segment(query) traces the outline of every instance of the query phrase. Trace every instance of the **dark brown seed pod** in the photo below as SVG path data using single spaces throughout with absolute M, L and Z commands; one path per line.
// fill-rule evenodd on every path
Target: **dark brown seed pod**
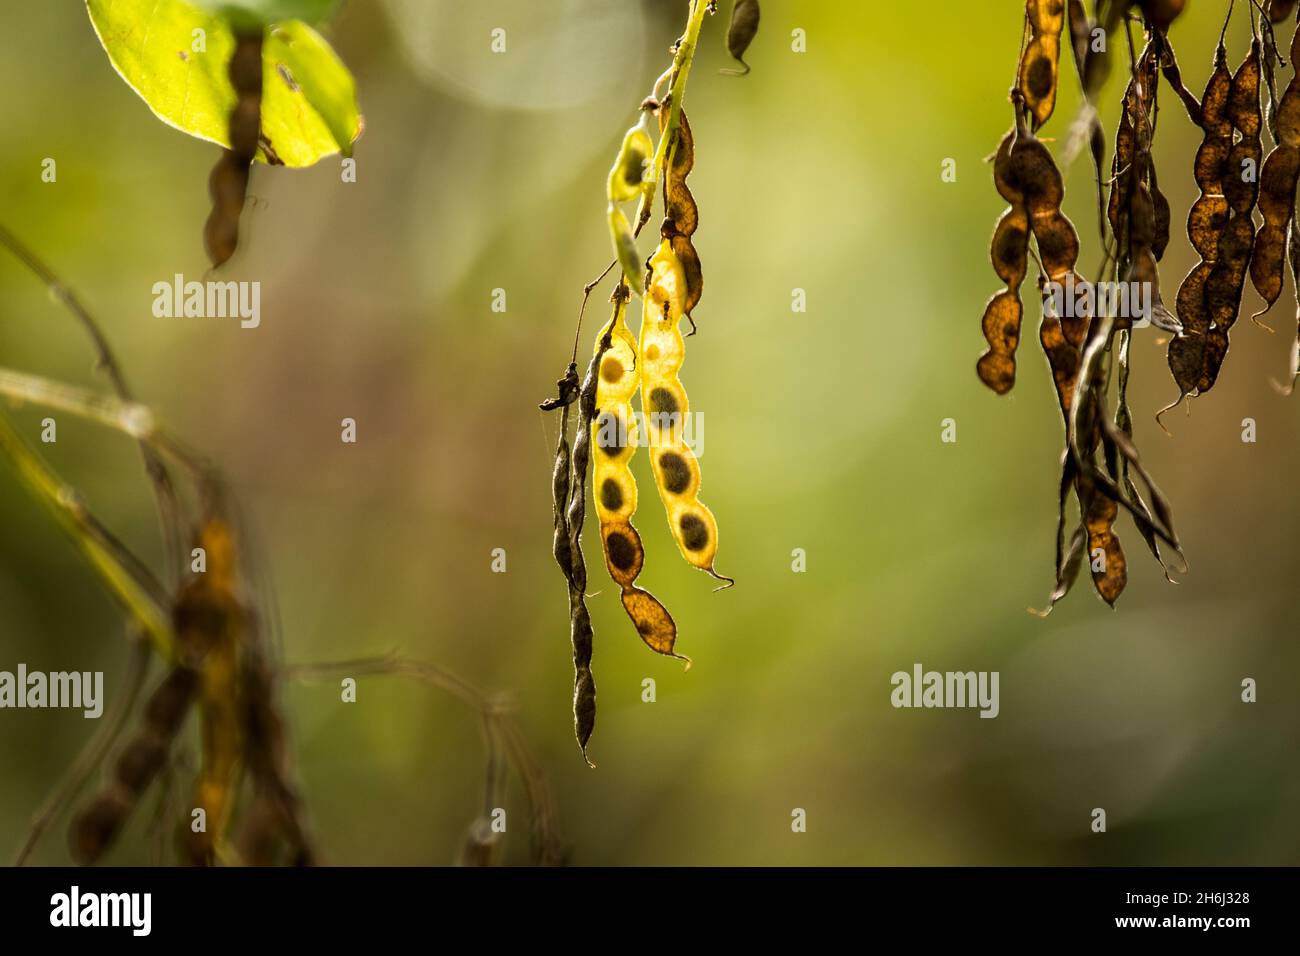
M 743 59 L 758 30 L 760 18 L 760 6 L 758 0 L 737 0 L 733 5 L 732 15 L 726 39 L 729 54 L 741 65 L 742 70 L 724 69 L 719 71 L 725 75 L 742 76 L 748 74 L 751 68 Z
M 1241 298 L 1255 243 L 1254 208 L 1259 191 L 1257 180 L 1262 152 L 1260 137 L 1262 118 L 1260 102 L 1260 43 L 1256 39 L 1242 65 L 1234 75 L 1228 107 L 1228 116 L 1241 138 L 1229 151 L 1222 177 L 1223 193 L 1230 209 L 1229 219 L 1220 234 L 1215 265 L 1206 282 L 1204 292 L 1211 325 L 1203 350 L 1204 366 L 1196 394 L 1203 394 L 1212 388 L 1229 346 L 1228 334 L 1240 310 Z
M 1088 534 L 1088 558 L 1094 585 L 1098 593 L 1108 605 L 1113 605 L 1127 585 L 1127 562 L 1114 528 L 1119 509 L 1117 504 L 1104 494 L 1099 493 L 1092 496 L 1088 504 L 1084 523 Z
M 1023 191 L 1025 207 L 1046 280 L 1061 286 L 1081 282 L 1076 272 L 1080 246 L 1078 236 L 1072 223 L 1062 210 L 1064 187 L 1060 172 L 1047 148 L 1028 130 L 1020 128 L 1011 154 L 1012 182 L 1019 184 Z M 1082 347 L 1090 317 L 1072 312 L 1059 318 L 1066 340 L 1076 348 Z
M 668 240 L 681 265 L 686 278 L 686 295 L 684 310 L 688 320 L 695 324 L 691 314 L 702 296 L 703 282 L 702 267 L 692 239 L 699 222 L 698 208 L 686 181 L 695 163 L 695 142 L 684 108 L 679 112 L 679 122 L 675 143 L 670 145 L 671 162 L 664 178 L 665 219 L 661 225 L 661 238 Z M 669 117 L 669 110 L 663 109 L 660 113 L 661 136 L 665 132 Z
M 189 667 L 180 666 L 173 669 L 151 694 L 145 705 L 142 726 L 136 737 L 126 744 L 114 764 L 107 786 L 70 820 L 67 846 L 74 861 L 82 865 L 96 862 L 110 848 L 143 794 L 165 765 L 173 742 L 197 695 L 199 681 L 197 673 Z
M 1151 25 L 1161 32 L 1165 32 L 1184 9 L 1186 0 L 1140 0 L 1139 6 L 1144 16 Z M 1124 4 L 1115 3 L 1116 7 Z
M 1295 214 L 1297 180 L 1300 175 L 1300 76 L 1293 76 L 1282 97 L 1276 115 L 1276 130 L 1277 144 L 1265 160 L 1260 171 L 1258 203 L 1264 222 L 1255 239 L 1250 271 L 1251 282 L 1267 306 L 1260 314 L 1268 312 L 1281 294 L 1288 231 Z M 1293 63 L 1300 52 L 1300 30 L 1296 31 L 1290 51 Z
M 1096 176 L 1099 216 L 1104 215 L 1105 199 L 1103 189 L 1103 176 L 1105 145 L 1105 135 L 1098 113 L 1093 106 L 1088 86 L 1089 59 L 1098 55 L 1092 51 L 1092 38 L 1096 23 L 1090 19 L 1081 0 L 1068 0 L 1066 14 L 1076 71 L 1084 101 L 1078 122 L 1086 121 L 1088 128 L 1087 137 Z M 1100 227 L 1104 235 L 1104 224 Z
M 1057 93 L 1060 45 L 1065 21 L 1065 0 L 1026 0 L 1026 16 L 1030 31 L 1030 38 L 1020 63 L 1018 88 L 1032 118 L 1032 130 L 1036 131 L 1046 123 L 1054 109 Z
M 1296 0 L 1267 0 L 1268 13 L 1270 21 L 1274 24 L 1282 23 L 1290 16 L 1294 9 L 1296 4 Z
M 1226 52 L 1221 43 L 1215 52 L 1214 67 L 1201 101 L 1200 118 L 1203 137 L 1194 162 L 1194 177 L 1201 193 L 1188 213 L 1187 228 L 1189 239 L 1202 260 L 1187 275 L 1180 286 L 1175 305 L 1181 332 L 1168 344 L 1167 361 L 1174 379 L 1180 390 L 1179 401 L 1199 388 L 1204 366 L 1206 342 L 1212 323 L 1206 292 L 1218 262 L 1220 242 L 1232 212 L 1223 193 L 1228 158 L 1233 146 L 1233 123 L 1230 111 L 1232 76 L 1227 67 Z
M 1152 163 L 1149 168 L 1150 188 L 1153 210 L 1153 235 L 1151 241 L 1152 252 L 1157 262 L 1162 259 L 1170 241 L 1171 223 L 1171 208 L 1168 200 L 1159 189 L 1155 167 Z
M 1014 387 L 1016 368 L 1015 359 L 1023 316 L 1023 306 L 1019 292 L 1027 271 L 1029 224 L 1023 191 L 1017 179 L 1018 171 L 1011 166 L 1011 151 L 1016 135 L 1014 128 L 1002 139 L 993 164 L 995 185 L 1001 195 L 1012 204 L 999 218 L 990 247 L 990 255 L 995 272 L 1006 287 L 994 295 L 985 308 L 980 326 L 989 347 L 977 362 L 977 373 L 984 384 L 998 394 L 1006 394 Z
M 244 205 L 251 165 L 258 149 L 260 136 L 260 109 L 262 90 L 262 56 L 263 34 L 259 31 L 237 33 L 235 49 L 228 67 L 228 74 L 236 94 L 236 102 L 229 119 L 230 148 L 222 153 L 210 176 L 208 188 L 214 205 L 204 229 L 205 245 L 214 269 L 232 257 L 238 245 L 239 219 Z
M 568 483 L 569 496 L 567 501 L 556 499 L 555 506 L 558 514 L 562 514 L 568 541 L 569 566 L 566 573 L 569 585 L 570 613 L 570 632 L 574 677 L 573 707 L 575 734 L 585 759 L 587 746 L 594 730 L 596 711 L 596 687 L 591 667 L 594 634 L 585 600 L 587 573 L 581 549 L 581 535 L 586 509 L 585 489 L 590 457 L 592 424 L 596 416 L 596 398 L 601 362 L 611 343 L 607 334 L 600 340 L 582 381 L 578 395 L 578 418 L 571 455 L 571 473 Z M 567 423 L 567 407 L 562 420 L 561 446 L 564 444 L 563 430 Z M 558 480 L 554 490 L 560 490 Z

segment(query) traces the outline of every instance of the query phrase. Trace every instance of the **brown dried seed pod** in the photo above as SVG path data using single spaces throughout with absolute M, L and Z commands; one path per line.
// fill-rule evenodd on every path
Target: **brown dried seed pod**
M 110 848 L 144 792 L 166 764 L 171 745 L 196 697 L 199 676 L 189 667 L 179 666 L 172 670 L 151 694 L 144 707 L 143 725 L 137 735 L 123 747 L 104 790 L 70 821 L 68 832 L 68 847 L 74 861 L 83 865 L 95 862 Z
M 1088 535 L 1088 558 L 1094 585 L 1098 593 L 1108 605 L 1113 605 L 1127 585 L 1127 562 L 1118 538 L 1113 529 L 1119 510 L 1118 505 L 1104 494 L 1099 493 L 1092 496 L 1087 508 L 1084 522 Z
M 237 33 L 235 49 L 228 66 L 228 73 L 237 98 L 229 120 L 230 148 L 222 153 L 210 176 L 209 187 L 214 206 L 204 227 L 205 246 L 214 268 L 223 264 L 234 254 L 238 243 L 239 220 L 247 190 L 250 168 L 259 146 L 262 85 L 262 31 Z
M 571 551 L 574 555 L 573 580 L 579 591 L 586 592 L 586 566 L 579 561 L 581 531 L 585 513 L 585 482 L 589 459 L 590 422 L 594 419 L 597 358 L 593 358 L 582 387 L 579 400 L 581 410 L 573 448 L 573 479 L 568 514 Z M 582 621 L 575 623 L 572 629 L 572 647 L 575 672 L 574 703 L 575 731 L 584 750 L 594 727 L 595 707 L 595 687 L 590 668 L 592 652 L 592 629 L 583 606 Z
M 1151 241 L 1152 253 L 1157 261 L 1161 260 L 1170 240 L 1171 228 L 1171 208 L 1168 200 L 1159 189 L 1155 165 L 1149 165 L 1150 190 L 1153 208 L 1153 235 Z
M 1030 38 L 1020 64 L 1018 87 L 1032 118 L 1032 128 L 1035 132 L 1046 123 L 1054 109 L 1057 92 L 1060 46 L 1065 18 L 1065 0 L 1026 0 L 1026 16 L 1030 30 Z
M 694 324 L 691 314 L 702 296 L 703 280 L 701 262 L 691 239 L 698 227 L 699 217 L 697 205 L 686 181 L 695 163 L 695 142 L 684 108 L 680 113 L 676 141 L 670 148 L 671 163 L 664 178 L 665 219 L 661 225 L 661 238 L 668 240 L 681 265 L 686 278 L 686 293 L 684 311 L 688 319 Z M 661 109 L 660 114 L 661 135 L 665 131 L 669 118 L 669 110 Z
M 1300 74 L 1293 77 L 1283 95 L 1276 113 L 1277 144 L 1264 161 L 1260 174 L 1258 203 L 1264 222 L 1255 239 L 1250 275 L 1252 283 L 1267 305 L 1261 315 L 1269 310 L 1281 294 L 1288 228 L 1295 215 L 1297 179 L 1300 174 Z M 1292 60 L 1300 53 L 1300 30 L 1296 30 L 1290 51 Z
M 1232 76 L 1227 67 L 1226 52 L 1221 43 L 1215 54 L 1214 67 L 1201 101 L 1201 125 L 1203 137 L 1194 162 L 1194 177 L 1201 192 L 1188 214 L 1187 229 L 1189 239 L 1202 261 L 1191 270 L 1180 285 L 1175 304 L 1178 320 L 1182 330 L 1169 344 L 1167 361 L 1180 393 L 1179 400 L 1199 388 L 1204 364 L 1206 338 L 1212 325 L 1206 290 L 1218 260 L 1220 243 L 1231 211 L 1223 192 L 1223 181 L 1228 157 L 1232 148 L 1233 123 L 1229 111 L 1232 88 Z
M 1179 320 L 1183 327 L 1183 332 L 1169 342 L 1167 361 L 1174 379 L 1180 390 L 1180 398 L 1194 392 L 1198 388 L 1204 364 L 1204 350 L 1210 322 L 1204 291 L 1206 282 L 1214 268 L 1214 263 L 1203 261 L 1193 268 L 1180 287 L 1176 307 Z
M 990 247 L 990 255 L 995 272 L 1005 285 L 1005 290 L 995 294 L 986 306 L 980 326 L 989 347 L 977 362 L 977 373 L 982 381 L 997 394 L 1006 394 L 1014 385 L 1016 368 L 1015 355 L 1019 342 L 1023 311 L 1019 290 L 1026 275 L 1029 231 L 1028 213 L 1023 202 L 1023 192 L 1013 179 L 1015 172 L 1011 167 L 1010 153 L 1016 135 L 1014 129 L 1003 138 L 994 161 L 994 182 L 1001 194 L 1012 203 L 998 221 Z
M 1260 43 L 1254 40 L 1249 54 L 1233 77 L 1228 113 L 1234 127 L 1243 137 L 1229 152 L 1222 178 L 1223 192 L 1231 211 L 1229 219 L 1219 238 L 1215 266 L 1206 282 L 1204 292 L 1211 325 L 1203 351 L 1204 367 L 1196 393 L 1203 394 L 1212 388 L 1229 346 L 1228 332 L 1236 320 L 1255 242 L 1253 212 L 1259 189 L 1256 181 L 1262 149 L 1260 134 L 1262 123 L 1260 100 Z
M 749 73 L 751 68 L 743 58 L 758 30 L 760 18 L 760 6 L 758 0 L 736 0 L 733 6 L 732 15 L 726 40 L 729 54 L 743 66 L 742 70 L 723 69 L 719 72 L 728 75 L 742 76 Z
M 1098 55 L 1092 51 L 1093 34 L 1096 24 L 1088 16 L 1082 0 L 1067 0 L 1066 13 L 1076 71 L 1084 101 L 1084 106 L 1076 123 L 1086 121 L 1088 128 L 1088 143 L 1095 170 L 1099 215 L 1103 215 L 1105 206 L 1103 179 L 1105 144 L 1105 135 L 1098 113 L 1092 105 L 1088 84 L 1089 59 Z
M 1268 12 L 1269 18 L 1272 23 L 1276 24 L 1284 22 L 1291 14 L 1295 7 L 1296 0 L 1267 0 Z
M 1183 10 L 1185 6 L 1186 0 L 1140 0 L 1139 6 L 1149 23 L 1161 32 L 1166 31 Z M 1115 6 L 1123 6 L 1117 2 Z

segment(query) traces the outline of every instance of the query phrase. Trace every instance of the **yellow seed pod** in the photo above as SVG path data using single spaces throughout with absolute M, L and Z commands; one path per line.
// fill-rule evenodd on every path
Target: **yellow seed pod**
M 178 603 L 176 615 L 178 637 L 196 650 L 199 679 L 198 697 L 201 720 L 202 764 L 194 789 L 194 807 L 205 809 L 206 829 L 194 832 L 186 821 L 182 829 L 188 861 L 198 866 L 212 863 L 233 809 L 240 776 L 243 747 L 239 687 L 240 647 L 248 615 L 238 596 L 238 559 L 233 528 L 219 517 L 210 517 L 203 525 L 197 538 L 206 555 L 206 568 L 187 585 Z
M 639 385 L 636 339 L 626 324 L 626 296 L 619 294 L 614 315 L 597 338 L 597 351 L 608 334 L 610 345 L 602 357 L 597 380 L 596 413 L 591 426 L 591 443 L 595 450 L 592 466 L 594 496 L 607 572 L 622 590 L 622 604 L 644 642 L 654 651 L 686 661 L 689 667 L 689 658 L 675 653 L 676 625 L 666 608 L 651 593 L 634 585 L 645 561 L 642 541 L 631 521 L 637 507 L 637 487 L 629 465 L 638 444 L 638 431 L 630 403 Z
M 194 833 L 186 820 L 184 830 L 188 839 L 191 862 L 199 866 L 211 862 L 217 845 L 221 842 L 233 809 L 241 767 L 242 739 L 238 686 L 239 656 L 234 634 L 229 634 L 205 656 L 201 673 L 200 696 L 202 766 L 194 787 L 194 806 L 203 808 L 206 815 L 206 830 Z
M 627 286 L 633 293 L 641 294 L 644 279 L 643 270 L 634 235 L 630 222 L 620 208 L 611 202 L 608 208 L 608 218 L 612 243 Z
M 646 166 L 654 152 L 654 145 L 649 132 L 648 121 L 649 111 L 644 111 L 640 122 L 627 131 L 614 164 L 610 171 L 607 186 L 608 199 L 612 203 L 626 202 L 640 197 L 647 187 L 645 179 Z
M 685 442 L 684 425 L 690 412 L 687 394 L 677 375 L 683 363 L 685 343 L 679 328 L 688 290 L 686 274 L 668 239 L 663 241 L 650 261 L 650 281 L 645 295 L 640 344 L 641 370 L 641 401 L 655 481 L 668 516 L 670 529 L 684 558 L 692 565 L 728 583 L 734 583 L 714 570 L 718 539 L 717 523 L 711 511 L 698 497 L 702 477 L 696 455 Z
M 595 506 L 600 525 L 606 563 L 610 575 L 622 588 L 630 587 L 642 567 L 643 557 L 639 536 L 630 524 L 637 507 L 637 488 L 630 469 L 630 462 L 637 446 L 638 434 L 630 403 L 637 389 L 639 374 L 636 365 L 636 341 L 626 323 L 624 302 L 620 301 L 614 316 L 601 332 L 598 342 L 609 333 L 611 345 L 602 358 L 598 377 L 596 405 L 598 412 L 591 424 L 594 451 L 592 471 Z

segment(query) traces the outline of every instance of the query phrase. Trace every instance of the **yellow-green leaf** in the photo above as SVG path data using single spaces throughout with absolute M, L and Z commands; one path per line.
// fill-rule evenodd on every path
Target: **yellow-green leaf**
M 180 0 L 85 0 L 91 21 L 115 69 L 161 120 L 186 133 L 228 147 L 227 122 L 236 98 L 225 70 L 234 48 L 234 35 L 227 19 Z M 262 133 L 276 159 L 289 166 L 305 167 L 339 151 L 348 156 L 361 127 L 353 77 L 328 43 L 305 23 L 290 20 L 270 27 L 263 47 Z M 267 156 L 259 150 L 258 159 L 266 162 Z

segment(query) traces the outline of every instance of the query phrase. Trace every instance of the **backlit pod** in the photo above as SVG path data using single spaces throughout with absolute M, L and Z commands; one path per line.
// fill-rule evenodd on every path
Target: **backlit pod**
M 199 694 L 202 764 L 194 789 L 194 808 L 204 809 L 205 828 L 196 832 L 188 819 L 181 825 L 188 863 L 207 866 L 215 861 L 216 850 L 229 820 L 240 775 L 241 754 L 243 749 L 239 685 L 239 644 L 248 617 L 237 596 L 238 568 L 232 529 L 225 521 L 214 517 L 205 522 L 198 539 L 205 552 L 206 570 L 185 589 L 175 612 L 179 640 L 185 641 L 190 630 L 207 646 L 200 673 Z
M 670 614 L 656 598 L 634 584 L 645 562 L 642 541 L 631 520 L 637 509 L 637 487 L 629 466 L 638 444 L 638 432 L 630 403 L 637 390 L 640 376 L 637 364 L 637 342 L 626 323 L 626 300 L 620 291 L 614 315 L 597 338 L 597 350 L 608 335 L 610 344 L 601 359 L 596 396 L 597 413 L 591 424 L 592 442 L 597 451 L 593 463 L 593 488 L 606 566 L 613 580 L 621 587 L 623 604 L 644 642 L 656 652 L 689 660 L 674 653 L 676 626 Z
M 611 240 L 627 286 L 635 295 L 641 292 L 642 269 L 631 224 L 618 205 L 644 196 L 653 182 L 645 179 L 646 167 L 655 149 L 649 131 L 650 110 L 643 110 L 640 122 L 627 131 L 607 180 L 608 218 Z
M 679 329 L 687 296 L 687 279 L 679 260 L 665 239 L 650 261 L 650 281 L 645 297 L 640 343 L 641 377 L 641 398 L 655 480 L 668 515 L 670 530 L 687 562 L 730 584 L 734 582 L 713 570 L 718 542 L 717 523 L 711 511 L 698 498 L 701 476 L 696 454 L 684 441 L 684 427 L 689 411 L 688 396 L 677 375 L 684 361 L 684 340 Z

